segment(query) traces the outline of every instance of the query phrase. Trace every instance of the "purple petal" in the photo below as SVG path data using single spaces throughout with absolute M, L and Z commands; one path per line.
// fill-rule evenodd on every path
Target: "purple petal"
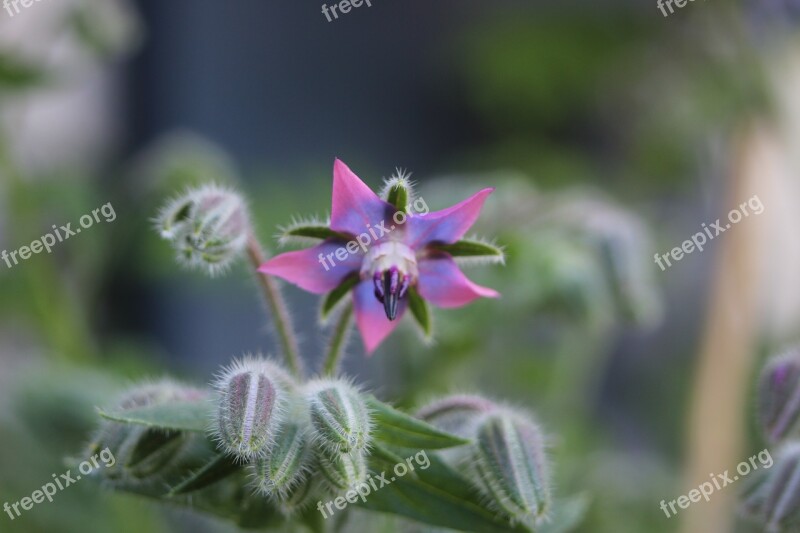
M 357 323 L 367 354 L 370 355 L 397 326 L 406 308 L 406 300 L 401 300 L 398 304 L 397 318 L 391 322 L 386 316 L 383 305 L 378 301 L 374 294 L 374 287 L 372 281 L 368 279 L 360 282 L 354 289 L 354 309 Z
M 425 215 L 417 215 L 407 221 L 406 243 L 413 249 L 419 249 L 432 242 L 453 243 L 462 238 L 477 219 L 479 215 L 485 200 L 494 190 L 494 188 L 487 188 L 480 191 L 469 198 L 449 208 L 439 211 L 432 212 Z
M 331 218 L 330 227 L 335 231 L 352 234 L 356 236 L 367 232 L 370 225 L 374 226 L 384 221 L 388 222 L 394 211 L 394 207 L 381 199 L 340 160 L 336 159 L 334 164 Z
M 305 290 L 317 294 L 322 294 L 330 291 L 337 287 L 347 275 L 360 269 L 363 257 L 362 253 L 350 254 L 344 247 L 344 243 L 336 241 L 329 241 L 307 249 L 284 253 L 270 259 L 258 268 L 259 272 L 277 276 L 300 287 Z
M 418 265 L 419 269 L 418 290 L 422 297 L 438 307 L 449 308 L 463 306 L 480 297 L 497 298 L 501 295 L 495 290 L 477 285 L 471 281 L 464 275 L 450 256 L 446 254 L 437 254 L 420 260 Z

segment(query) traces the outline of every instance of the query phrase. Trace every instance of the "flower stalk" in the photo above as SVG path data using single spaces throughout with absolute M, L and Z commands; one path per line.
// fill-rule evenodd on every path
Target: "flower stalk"
M 348 303 L 342 310 L 337 318 L 323 363 L 323 375 L 328 376 L 334 376 L 338 370 L 349 339 L 353 324 L 353 307 L 352 303 Z
M 302 361 L 299 354 L 299 347 L 293 323 L 281 291 L 275 281 L 270 275 L 258 270 L 261 265 L 266 261 L 262 248 L 255 236 L 251 234 L 248 239 L 246 249 L 248 257 L 255 270 L 256 277 L 261 288 L 275 326 L 287 366 L 293 375 L 297 377 L 302 377 L 303 371 Z

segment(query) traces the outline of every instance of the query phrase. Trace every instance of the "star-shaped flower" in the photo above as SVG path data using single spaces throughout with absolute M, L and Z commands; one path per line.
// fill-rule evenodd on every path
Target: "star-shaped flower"
M 282 278 L 312 293 L 327 295 L 323 303 L 323 317 L 351 291 L 355 316 L 367 353 L 371 353 L 394 329 L 408 308 L 426 334 L 430 335 L 430 315 L 426 302 L 445 308 L 460 307 L 480 297 L 496 298 L 500 295 L 494 290 L 476 284 L 465 277 L 453 257 L 471 257 L 503 262 L 503 252 L 495 246 L 481 241 L 462 239 L 478 217 L 484 202 L 494 189 L 486 188 L 460 203 L 441 211 L 429 212 L 423 198 L 412 199 L 410 183 L 403 174 L 388 180 L 382 198 L 375 193 L 339 159 L 334 162 L 331 220 L 326 224 L 300 222 L 287 229 L 283 237 L 323 240 L 312 248 L 281 254 L 264 263 L 259 270 Z M 413 212 L 412 207 L 424 206 L 424 212 Z

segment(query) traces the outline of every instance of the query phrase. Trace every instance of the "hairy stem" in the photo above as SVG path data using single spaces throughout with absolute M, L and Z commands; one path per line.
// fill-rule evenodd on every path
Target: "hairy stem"
M 282 348 L 283 355 L 290 370 L 296 377 L 302 377 L 302 362 L 300 357 L 297 336 L 283 296 L 278 286 L 272 277 L 264 273 L 258 272 L 258 268 L 266 261 L 262 248 L 255 236 L 251 235 L 248 241 L 247 250 L 248 256 L 253 266 L 258 281 L 262 289 L 263 294 L 273 318 L 274 323 Z
M 348 303 L 338 316 L 323 364 L 323 375 L 330 376 L 334 375 L 337 371 L 348 340 L 352 325 L 353 307 L 353 303 Z

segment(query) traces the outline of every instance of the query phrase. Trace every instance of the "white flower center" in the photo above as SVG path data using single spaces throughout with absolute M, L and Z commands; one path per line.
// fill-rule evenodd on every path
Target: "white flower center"
M 389 241 L 370 248 L 365 257 L 362 264 L 361 273 L 362 279 L 372 277 L 377 273 L 382 273 L 389 270 L 394 266 L 401 273 L 416 279 L 418 272 L 417 263 L 415 254 L 411 248 L 401 242 Z

